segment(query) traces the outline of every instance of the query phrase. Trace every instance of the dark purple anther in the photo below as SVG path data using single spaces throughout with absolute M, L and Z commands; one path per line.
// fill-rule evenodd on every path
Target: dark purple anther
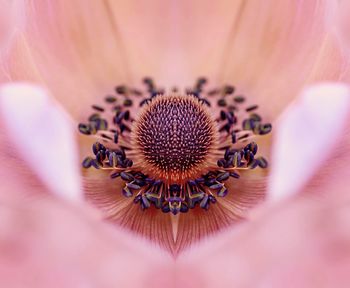
M 208 201 L 210 201 L 212 203 L 216 203 L 217 201 L 217 200 L 213 195 L 209 195 L 208 197 Z
M 249 168 L 251 169 L 255 169 L 258 165 L 259 164 L 257 160 L 255 159 L 250 163 Z
M 230 177 L 232 177 L 238 179 L 240 178 L 240 175 L 238 173 L 234 172 L 230 172 Z
M 217 166 L 219 167 L 223 167 L 224 166 L 226 161 L 224 160 L 226 159 L 219 159 L 217 162 Z
M 90 157 L 87 157 L 83 160 L 82 165 L 84 168 L 90 168 L 92 164 L 90 163 L 94 160 Z
M 223 185 L 222 183 L 218 183 L 214 184 L 210 186 L 209 187 L 209 188 L 215 190 L 220 189 L 224 186 Z
M 136 204 L 141 201 L 141 195 L 137 195 L 134 199 L 133 202 Z
M 217 178 L 215 179 L 220 182 L 222 181 L 226 181 L 229 177 L 230 176 L 229 172 L 225 172 L 218 174 Z
M 160 186 L 162 183 L 162 181 L 160 180 L 156 180 L 153 185 L 156 186 Z
M 99 164 L 96 159 L 93 159 L 91 162 L 91 166 L 95 168 L 96 169 L 100 169 L 101 166 Z
M 199 178 L 195 179 L 196 183 L 202 183 L 206 180 L 205 179 L 201 177 L 202 178 Z
M 227 85 L 224 89 L 224 93 L 227 94 L 233 94 L 235 89 L 233 86 L 229 85 Z
M 209 204 L 208 199 L 209 201 L 209 197 L 206 193 L 205 195 L 201 201 L 200 203 L 200 207 L 206 210 L 209 208 Z
M 180 212 L 184 213 L 188 212 L 189 208 L 187 204 L 184 202 L 182 202 L 181 205 Z
M 122 120 L 124 119 L 125 115 L 126 112 L 118 112 L 114 118 L 114 124 L 118 124 L 117 125 L 121 124 Z
M 132 191 L 129 190 L 128 187 L 124 187 L 122 190 L 122 194 L 126 197 L 131 197 L 133 195 Z
M 142 203 L 143 204 L 145 208 L 149 208 L 150 207 L 150 203 L 148 199 L 147 199 L 145 195 L 142 195 L 141 199 Z
M 226 118 L 226 112 L 223 110 L 221 110 L 220 113 L 220 118 L 221 120 L 225 120 Z
M 219 105 L 217 106 L 224 107 L 228 104 L 227 103 L 225 99 L 219 99 L 217 103 Z
M 181 189 L 180 185 L 176 184 L 171 184 L 173 185 L 170 185 L 169 189 L 171 193 L 179 193 Z
M 119 136 L 117 131 L 115 134 L 114 132 L 114 139 L 113 139 L 115 144 L 119 143 L 118 142 L 118 138 Z
M 161 209 L 163 213 L 169 213 L 170 212 L 170 208 L 168 203 L 166 202 L 162 205 Z
M 119 172 L 115 172 L 111 174 L 110 177 L 111 178 L 113 179 L 119 177 L 120 175 L 120 173 Z
M 236 135 L 233 131 L 231 135 L 231 140 L 232 144 L 235 144 L 237 140 L 236 137 Z
M 106 154 L 104 150 L 100 150 L 96 155 L 96 160 L 101 164 L 102 164 L 106 157 Z
M 121 86 L 117 86 L 115 89 L 118 94 L 125 94 L 127 89 L 126 88 L 124 85 L 119 85 Z
M 235 117 L 232 111 L 226 113 L 226 117 L 230 125 L 231 124 L 235 124 L 236 120 L 235 121 Z
M 132 183 L 127 183 L 126 186 L 130 189 L 135 190 L 139 190 L 141 187 L 139 185 Z
M 223 187 L 220 191 L 217 192 L 217 195 L 220 197 L 225 197 L 228 193 L 228 192 L 227 188 Z
M 134 176 L 132 174 L 125 172 L 121 172 L 121 178 L 125 181 L 129 182 L 134 180 Z

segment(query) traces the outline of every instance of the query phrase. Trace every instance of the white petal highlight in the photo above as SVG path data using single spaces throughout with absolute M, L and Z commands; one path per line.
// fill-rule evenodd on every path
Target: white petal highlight
M 82 198 L 79 168 L 77 156 L 77 149 L 74 137 L 74 126 L 68 115 L 64 112 L 62 108 L 50 98 L 45 90 L 39 87 L 33 85 L 22 83 L 16 84 L 7 84 L 0 87 L 0 112 L 9 136 L 19 154 L 28 164 L 50 190 L 58 195 L 70 200 L 75 201 Z
M 268 197 L 271 202 L 279 201 L 296 193 L 302 188 L 320 167 L 325 160 L 330 156 L 346 124 L 345 121 L 350 108 L 350 91 L 348 86 L 340 84 L 325 83 L 313 86 L 304 90 L 299 99 L 288 108 L 276 122 L 272 158 L 271 174 L 269 184 Z

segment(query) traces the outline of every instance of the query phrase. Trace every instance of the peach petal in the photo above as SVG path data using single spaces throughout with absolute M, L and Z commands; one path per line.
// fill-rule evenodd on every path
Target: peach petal
M 24 159 L 51 191 L 69 200 L 76 201 L 81 198 L 81 191 L 79 169 L 78 171 L 77 149 L 74 137 L 74 128 L 70 119 L 60 107 L 55 102 L 51 100 L 46 91 L 39 87 L 24 83 L 17 83 L 15 84 L 6 84 L 0 87 L 0 109 L 2 117 L 10 138 L 19 155 Z
M 330 156 L 345 127 L 345 121 L 349 111 L 350 105 L 350 95 L 349 87 L 343 84 L 323 83 L 304 90 L 298 100 L 290 106 L 277 122 L 272 155 L 272 165 L 268 196 L 271 202 L 279 201 L 288 197 L 300 191 L 300 190 L 321 166 L 324 161 Z

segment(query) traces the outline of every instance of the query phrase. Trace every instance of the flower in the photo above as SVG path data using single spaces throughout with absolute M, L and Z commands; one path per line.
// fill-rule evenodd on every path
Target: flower
M 170 21 L 167 25 L 153 24 L 161 30 L 157 36 L 170 34 L 171 43 L 164 40 L 153 41 L 151 30 L 146 30 L 147 40 L 157 45 L 150 48 L 158 61 L 148 61 L 149 66 L 136 61 L 136 52 L 147 54 L 148 49 L 132 36 L 139 26 L 116 26 L 128 13 L 131 3 L 117 6 L 87 2 L 80 6 L 75 2 L 43 3 L 26 6 L 27 22 L 26 31 L 18 32 L 3 62 L 3 79 L 35 81 L 46 85 L 59 102 L 77 119 L 81 120 L 85 115 L 89 95 L 100 95 L 108 91 L 115 81 L 136 81 L 125 77 L 124 70 L 129 69 L 133 78 L 152 73 L 168 86 L 164 71 L 171 70 L 172 75 L 168 78 L 180 85 L 188 85 L 189 74 L 206 74 L 219 83 L 235 79 L 235 84 L 265 109 L 264 114 L 277 125 L 272 159 L 276 160 L 272 170 L 269 198 L 276 201 L 301 189 L 330 156 L 338 157 L 332 153 L 341 136 L 346 139 L 347 131 L 341 133 L 347 114 L 348 88 L 343 86 L 323 86 L 309 90 L 277 121 L 277 115 L 305 84 L 318 80 L 347 80 L 346 66 L 330 34 L 320 25 L 322 8 L 310 16 L 314 3 L 310 1 L 302 9 L 293 2 L 286 2 L 275 8 L 280 14 L 269 15 L 274 11 L 266 4 L 237 4 L 237 9 L 227 9 L 226 3 L 218 4 L 218 19 L 207 17 L 207 23 L 196 26 L 195 19 L 210 11 L 211 7 L 203 4 L 193 11 L 186 4 L 169 8 Z M 45 188 L 74 201 L 81 198 L 77 166 L 77 158 L 71 120 L 53 100 L 49 100 L 46 91 L 23 84 L 1 87 L 2 126 L 4 124 L 1 152 L 4 167 L 1 178 L 7 193 L 0 193 L 8 208 L 9 231 L 13 238 L 22 240 L 13 247 L 21 247 L 25 251 L 41 246 L 52 255 L 53 263 L 52 271 L 60 270 L 59 265 L 67 260 L 64 255 L 71 253 L 75 241 L 82 243 L 84 239 L 90 239 L 72 259 L 79 262 L 72 268 L 83 267 L 69 277 L 66 269 L 60 278 L 65 286 L 73 286 L 84 282 L 107 287 L 116 283 L 109 267 L 121 264 L 119 284 L 140 286 L 138 280 L 152 287 L 175 280 L 172 271 L 181 272 L 174 285 L 214 286 L 217 281 L 232 282 L 231 271 L 238 284 L 249 283 L 249 263 L 260 268 L 259 263 L 268 263 L 269 257 L 256 258 L 249 253 L 257 242 L 270 251 L 275 251 L 278 258 L 287 251 L 289 241 L 278 242 L 280 249 L 273 250 L 276 241 L 261 241 L 266 237 L 271 240 L 269 230 L 283 232 L 284 223 L 290 223 L 301 249 L 307 249 L 310 245 L 302 246 L 303 232 L 310 226 L 326 244 L 343 238 L 342 229 L 330 229 L 331 241 L 326 238 L 323 230 L 317 230 L 317 224 L 330 198 L 314 203 L 307 197 L 306 205 L 301 197 L 278 204 L 274 209 L 263 204 L 261 212 L 252 209 L 251 221 L 237 227 L 227 234 L 213 237 L 221 226 L 213 227 L 213 215 L 187 218 L 178 226 L 181 235 L 186 235 L 181 248 L 212 231 L 212 237 L 207 246 L 202 248 L 193 248 L 186 254 L 182 254 L 174 266 L 173 260 L 155 248 L 148 248 L 146 243 L 118 228 L 112 229 L 97 219 L 100 215 L 81 204 L 68 204 L 44 192 Z M 142 217 L 130 229 L 137 232 L 136 224 L 153 238 L 164 244 L 175 232 L 171 229 L 152 229 L 153 225 L 163 225 L 162 218 L 155 219 Z M 197 40 L 191 49 L 180 49 L 188 36 L 197 37 L 196 29 L 207 28 L 208 38 L 215 35 L 209 47 Z M 219 36 L 211 21 L 226 27 L 232 20 L 231 11 L 237 12 L 233 28 L 221 31 Z M 196 12 L 192 16 L 193 26 L 172 27 L 171 23 L 186 21 L 186 11 Z M 297 229 L 302 216 L 311 217 L 309 206 L 317 211 L 305 229 Z M 331 202 L 337 208 L 346 197 L 340 189 Z M 28 219 L 29 225 L 20 225 L 18 232 L 12 229 L 17 218 Z M 80 25 L 91 22 L 92 14 L 100 17 L 88 29 L 76 30 Z M 97 275 L 86 277 L 93 272 L 95 259 L 103 267 Z M 71 234 L 68 243 L 56 243 L 59 235 Z M 139 278 L 124 278 L 131 266 Z M 37 278 L 41 286 L 51 282 L 50 272 L 46 278 Z M 221 269 L 227 259 L 238 270 Z M 36 272 L 27 251 L 24 263 Z M 87 252 L 96 247 L 107 247 L 101 253 L 91 254 Z M 31 194 L 36 200 L 27 205 L 23 198 Z M 326 187 L 328 182 L 325 176 L 315 181 Z M 327 167 L 320 172 L 328 176 L 335 170 Z M 79 139 L 80 150 L 84 155 L 85 139 Z M 265 283 L 279 283 L 274 273 L 270 281 L 268 277 Z M 138 21 L 148 17 L 156 20 L 143 10 Z M 9 249 L 8 259 L 14 259 L 16 249 Z M 36 267 L 43 267 L 46 259 L 41 256 Z M 346 167 L 340 158 L 335 158 L 334 164 Z M 247 259 L 240 268 L 235 259 Z M 219 55 L 224 55 L 223 66 L 218 64 Z M 55 250 L 47 247 L 48 243 L 55 243 Z M 109 61 L 116 53 L 115 66 Z M 202 63 L 211 54 L 212 62 Z M 321 258 L 325 264 L 322 268 L 327 269 L 327 258 Z M 15 175 L 21 175 L 20 181 L 13 181 Z M 83 231 L 83 237 L 70 231 Z M 144 255 L 144 262 L 138 262 L 140 257 L 134 255 Z M 223 39 L 230 39 L 224 50 Z M 344 156 L 346 149 L 339 149 L 340 156 Z M 83 10 L 67 9 L 76 5 Z M 285 151 L 295 156 L 287 159 Z M 118 36 L 119 40 L 113 41 L 111 35 Z M 190 59 L 191 63 L 185 63 L 180 59 Z M 111 244 L 115 239 L 119 239 L 118 245 Z M 307 165 L 297 164 L 307 159 Z M 10 276 L 8 282 L 18 280 Z M 324 253 L 322 246 L 316 252 Z M 84 261 L 83 254 L 91 258 Z M 207 271 L 215 271 L 215 278 L 211 274 Z M 310 231 L 310 238 L 317 236 Z M 252 28 L 252 20 L 258 21 Z M 258 25 L 267 21 L 270 25 Z M 277 105 L 265 105 L 273 101 Z M 128 256 L 132 260 L 123 263 Z M 151 5 L 145 8 L 154 11 Z M 13 196 L 7 191 L 16 191 Z M 40 231 L 40 240 L 35 232 Z M 320 141 L 323 149 L 318 150 Z M 328 54 L 335 57 L 321 57 Z M 144 47 L 135 52 L 136 47 Z M 26 232 L 22 238 L 19 233 Z M 98 38 L 89 37 L 90 33 Z

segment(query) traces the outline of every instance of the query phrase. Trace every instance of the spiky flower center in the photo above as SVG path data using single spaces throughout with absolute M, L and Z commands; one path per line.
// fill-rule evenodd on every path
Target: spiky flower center
M 182 182 L 191 177 L 199 176 L 198 173 L 202 172 L 200 168 L 206 161 L 215 144 L 216 128 L 215 124 L 210 115 L 202 104 L 193 96 L 170 95 L 168 96 L 158 96 L 147 106 L 137 121 L 134 127 L 135 139 L 136 144 L 145 162 L 145 170 L 148 170 L 152 176 L 159 178 L 169 183 Z
M 256 113 L 258 105 L 246 105 L 245 97 L 236 94 L 233 85 L 205 91 L 206 78 L 200 78 L 194 87 L 180 94 L 176 88 L 169 95 L 157 88 L 151 78 L 144 78 L 147 92 L 120 85 L 115 89 L 119 97 L 108 96 L 104 99 L 108 106 L 92 105 L 95 112 L 88 119 L 88 123 L 79 123 L 79 130 L 82 134 L 95 136 L 98 141 L 93 144 L 92 149 L 94 156 L 85 158 L 82 164 L 84 168 L 93 168 L 110 171 L 110 179 L 120 179 L 116 187 L 124 187 L 115 193 L 122 192 L 125 197 L 129 197 L 143 209 L 156 208 L 165 213 L 170 212 L 174 214 L 186 212 L 197 207 L 207 210 L 210 205 L 217 202 L 217 197 L 224 197 L 230 192 L 225 185 L 228 180 L 240 178 L 239 171 L 268 167 L 267 161 L 263 157 L 257 156 L 258 146 L 252 139 L 269 133 L 272 128 L 271 124 L 263 122 L 262 117 Z

